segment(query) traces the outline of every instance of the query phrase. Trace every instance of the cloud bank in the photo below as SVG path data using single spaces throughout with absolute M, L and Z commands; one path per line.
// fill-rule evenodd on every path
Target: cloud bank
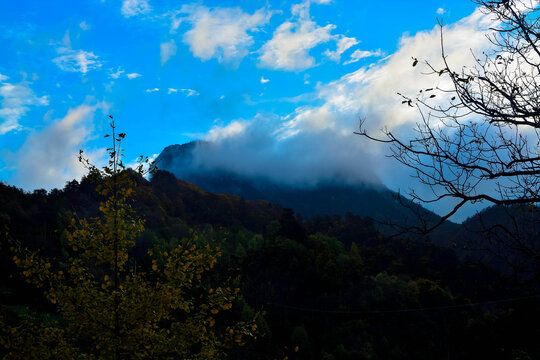
M 321 132 L 317 128 L 296 133 L 292 136 L 280 137 L 282 129 L 278 124 L 283 124 L 283 119 L 273 116 L 259 115 L 249 121 L 235 121 L 224 127 L 214 127 L 205 138 L 212 143 L 196 147 L 193 171 L 220 169 L 243 175 L 268 179 L 278 183 L 306 187 L 312 187 L 322 183 L 331 182 L 377 185 L 381 183 L 373 171 L 375 165 L 372 161 L 373 157 L 365 156 L 368 150 L 363 143 L 351 136 L 352 132 L 335 131 L 331 128 Z
M 375 132 L 386 126 L 404 137 L 413 137 L 412 128 L 420 116 L 415 110 L 401 103 L 401 99 L 396 93 L 415 95 L 419 89 L 430 87 L 450 87 L 451 83 L 443 77 L 422 75 L 426 68 L 421 64 L 412 68 L 412 57 L 427 60 L 436 66 L 441 64 L 439 28 L 435 26 L 432 30 L 402 37 L 397 51 L 392 55 L 369 67 L 362 67 L 330 83 L 318 86 L 315 94 L 321 104 L 314 106 L 301 106 L 291 113 L 284 116 L 260 114 L 251 119 L 242 119 L 234 121 L 225 126 L 215 126 L 207 134 L 206 139 L 212 142 L 213 146 L 199 146 L 196 151 L 197 165 L 209 169 L 229 169 L 239 174 L 264 177 L 289 184 L 312 185 L 321 182 L 338 180 L 350 183 L 377 184 L 382 178 L 387 186 L 396 189 L 407 185 L 408 170 L 402 168 L 396 169 L 396 164 L 384 157 L 388 149 L 353 134 L 357 127 L 359 118 L 366 118 L 368 129 Z M 463 65 L 470 65 L 473 61 L 470 51 L 481 52 L 491 45 L 485 39 L 491 20 L 478 11 L 457 23 L 444 28 L 445 47 L 449 62 L 459 70 Z M 436 101 L 444 101 L 444 97 L 436 97 Z

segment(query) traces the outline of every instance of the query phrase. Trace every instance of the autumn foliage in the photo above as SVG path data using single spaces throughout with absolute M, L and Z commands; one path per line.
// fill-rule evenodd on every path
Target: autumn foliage
M 70 255 L 60 261 L 43 257 L 39 252 L 31 252 L 16 246 L 12 248 L 14 261 L 28 282 L 43 290 L 47 300 L 56 306 L 58 316 L 56 320 L 48 323 L 30 315 L 23 316 L 15 323 L 2 321 L 0 343 L 6 350 L 6 359 L 217 359 L 224 357 L 226 349 L 234 345 L 243 345 L 258 330 L 254 320 L 241 322 L 229 321 L 219 325 L 221 313 L 231 309 L 239 294 L 239 289 L 223 284 L 215 286 L 206 280 L 206 275 L 211 272 L 221 254 L 218 248 L 196 245 L 196 238 L 185 240 L 169 251 L 156 247 L 147 250 L 148 266 L 139 265 L 130 254 L 144 229 L 144 220 L 136 217 L 130 205 L 134 184 L 125 170 L 121 160 L 123 134 L 116 134 L 112 121 L 113 146 L 109 149 L 110 163 L 100 170 L 81 157 L 90 170 L 91 176 L 100 179 L 99 192 L 104 199 L 99 206 L 100 215 L 90 219 L 72 219 L 71 228 L 67 235 Z M 153 169 L 141 167 L 137 168 L 140 173 Z

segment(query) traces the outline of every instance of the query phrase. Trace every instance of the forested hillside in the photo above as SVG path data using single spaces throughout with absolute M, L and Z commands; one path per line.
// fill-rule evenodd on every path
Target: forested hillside
M 226 322 L 247 319 L 260 312 L 256 337 L 243 346 L 228 349 L 230 358 L 241 359 L 433 359 L 442 358 L 469 359 L 485 358 L 504 359 L 535 358 L 540 354 L 537 323 L 540 319 L 537 298 L 527 289 L 518 289 L 510 282 L 501 282 L 497 274 L 477 264 L 474 260 L 458 257 L 452 248 L 439 247 L 425 240 L 389 239 L 378 233 L 370 220 L 354 215 L 321 217 L 304 220 L 292 211 L 263 201 L 249 201 L 233 195 L 206 192 L 165 172 L 158 172 L 148 181 L 134 173 L 129 175 L 136 184 L 132 205 L 138 216 L 146 219 L 145 230 L 136 241 L 132 253 L 137 271 L 147 271 L 152 265 L 146 250 L 157 247 L 170 250 L 190 239 L 200 246 L 219 246 L 222 252 L 209 281 L 222 282 L 232 278 L 242 294 L 226 317 Z M 30 249 L 37 249 L 60 264 L 73 254 L 66 235 L 72 218 L 89 218 L 97 215 L 103 197 L 95 191 L 100 180 L 87 177 L 80 182 L 69 182 L 63 190 L 25 192 L 14 187 L 0 185 L 0 215 L 2 232 L 1 271 L 1 295 L 2 313 L 12 323 L 16 323 L 16 313 L 36 313 L 44 322 L 57 317 L 55 307 L 44 299 L 41 291 L 25 283 L 13 261 L 10 246 L 17 242 Z

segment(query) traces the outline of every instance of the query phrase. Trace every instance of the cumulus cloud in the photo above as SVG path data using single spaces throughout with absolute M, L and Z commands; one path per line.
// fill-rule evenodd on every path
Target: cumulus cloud
M 141 74 L 137 73 L 129 73 L 127 74 L 126 75 L 129 80 L 131 80 L 142 76 Z
M 260 54 L 259 61 L 261 66 L 274 69 L 289 70 L 295 71 L 308 69 L 315 65 L 315 58 L 309 54 L 310 50 L 318 45 L 329 41 L 336 38 L 330 33 L 337 26 L 330 24 L 323 27 L 318 25 L 311 19 L 309 11 L 310 2 L 307 1 L 300 4 L 293 5 L 291 9 L 293 19 L 284 22 L 274 31 L 272 39 L 266 42 L 260 50 Z
M 210 8 L 200 5 L 184 5 L 178 13 L 181 18 L 173 18 L 173 28 L 178 27 L 181 21 L 189 22 L 192 26 L 183 36 L 183 40 L 189 47 L 194 56 L 204 61 L 214 58 L 221 62 L 236 65 L 248 54 L 249 48 L 254 42 L 252 37 L 249 33 L 257 31 L 270 20 L 272 13 L 263 8 L 250 15 L 239 8 L 224 8 L 220 7 Z
M 351 54 L 350 58 L 351 59 L 343 63 L 345 65 L 356 62 L 364 58 L 374 56 L 381 56 L 382 54 L 380 50 L 372 51 L 365 51 L 357 49 Z
M 147 0 L 124 0 L 121 8 L 121 12 L 124 17 L 130 17 L 145 14 L 150 12 L 151 8 Z
M 174 88 L 168 88 L 168 94 L 175 93 L 179 92 L 178 91 L 178 89 Z
M 49 103 L 48 96 L 37 96 L 29 86 L 29 83 L 24 81 L 14 84 L 5 81 L 9 79 L 7 76 L 0 74 L 0 96 L 1 100 L 0 117 L 0 135 L 13 131 L 20 130 L 22 127 L 19 121 L 33 106 L 47 106 Z
M 52 60 L 60 69 L 64 71 L 75 72 L 79 72 L 85 74 L 89 71 L 99 69 L 102 65 L 97 56 L 92 52 L 81 50 L 74 50 L 68 47 L 62 47 L 57 50 L 60 55 Z
M 27 190 L 38 188 L 50 189 L 63 186 L 66 181 L 79 178 L 85 174 L 86 170 L 79 162 L 77 156 L 79 151 L 90 138 L 92 130 L 92 120 L 97 109 L 102 108 L 103 104 L 91 106 L 81 105 L 68 111 L 66 116 L 53 122 L 53 123 L 41 130 L 30 134 L 21 148 L 15 154 L 14 159 L 17 165 L 16 171 L 10 181 Z M 105 151 L 99 150 L 85 154 L 95 163 L 99 163 Z
M 262 75 L 261 77 L 260 82 L 262 84 L 264 84 L 270 81 L 269 79 L 265 79 Z
M 176 44 L 173 38 L 169 42 L 161 43 L 160 46 L 160 51 L 161 65 L 163 66 L 170 58 L 176 54 L 177 48 Z
M 157 92 L 159 91 L 159 88 L 155 87 L 157 88 L 152 88 L 146 89 L 147 94 L 148 93 Z
M 341 60 L 341 56 L 345 51 L 354 46 L 358 44 L 359 42 L 356 38 L 352 37 L 348 37 L 341 35 L 343 36 L 340 36 L 337 42 L 337 47 L 335 51 L 331 51 L 327 49 L 324 54 L 332 60 L 338 62 Z
M 437 14 L 442 15 L 446 13 L 445 9 L 443 8 L 438 8 L 436 11 Z

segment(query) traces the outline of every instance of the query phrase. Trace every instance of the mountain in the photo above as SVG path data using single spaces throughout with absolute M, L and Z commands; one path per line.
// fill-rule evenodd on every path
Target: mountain
M 283 184 L 261 177 L 241 175 L 225 169 L 209 169 L 204 167 L 198 159 L 197 154 L 198 147 L 209 146 L 207 142 L 194 141 L 183 145 L 173 145 L 166 147 L 156 159 L 158 168 L 172 173 L 178 178 L 194 184 L 204 190 L 216 193 L 226 193 L 235 194 L 249 200 L 264 200 L 292 209 L 306 218 L 311 218 L 319 216 L 342 215 L 349 213 L 363 217 L 369 217 L 381 222 L 386 222 L 390 221 L 408 225 L 417 224 L 418 220 L 409 207 L 422 214 L 423 218 L 435 223 L 440 217 L 429 211 L 410 202 L 382 185 L 352 185 L 342 181 L 324 182 L 311 187 L 306 187 Z M 438 238 L 443 238 L 447 241 L 448 236 L 456 230 L 457 224 L 446 222 L 442 228 L 431 236 Z
M 487 264 L 498 271 L 501 275 L 509 277 L 522 283 L 526 283 L 540 277 L 540 273 L 538 269 L 540 249 L 539 235 L 540 229 L 540 208 L 536 206 L 492 206 L 485 209 L 464 221 L 456 235 L 456 239 L 461 239 L 462 248 L 455 248 L 457 255 L 465 254 L 472 260 L 483 264 Z

